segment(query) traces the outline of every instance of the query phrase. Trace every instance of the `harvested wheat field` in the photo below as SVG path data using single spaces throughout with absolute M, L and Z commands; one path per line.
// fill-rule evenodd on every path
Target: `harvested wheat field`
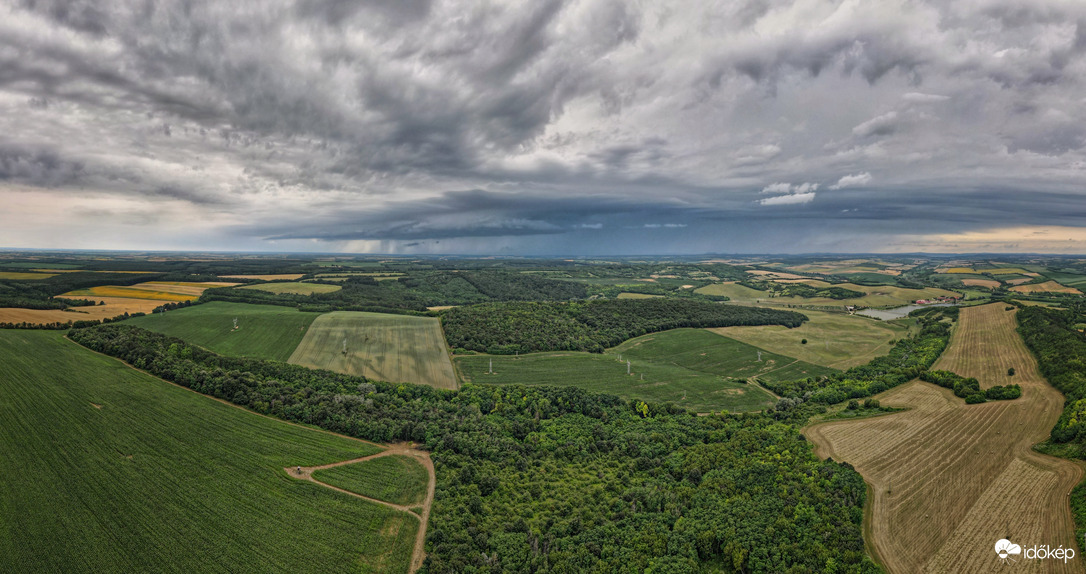
M 961 279 L 964 286 L 977 286 L 992 289 L 998 288 L 1001 284 L 1000 281 L 988 279 Z
M 104 298 L 119 298 L 142 299 L 165 301 L 185 301 L 197 299 L 207 288 L 233 286 L 238 283 L 216 282 L 145 282 L 127 286 L 105 285 L 71 291 L 60 296 L 74 299 L 85 298 L 98 300 Z
M 66 323 L 70 321 L 97 320 L 119 316 L 125 313 L 133 314 L 138 312 L 149 313 L 155 308 L 162 305 L 164 301 L 156 300 L 103 297 L 96 297 L 95 300 L 106 304 L 83 307 L 73 307 L 68 310 L 40 310 L 20 308 L 0 308 L 0 323 L 18 323 L 45 324 L 57 322 Z
M 853 464 L 874 491 L 866 509 L 865 530 L 870 552 L 892 573 L 994 572 L 1001 566 L 993 544 L 1004 537 L 1025 549 L 1035 545 L 1077 547 L 1067 496 L 1084 474 L 1079 464 L 1033 452 L 1030 446 L 1045 439 L 1061 413 L 1064 397 L 1040 376 L 1034 359 L 1015 331 L 1015 313 L 1000 303 L 963 309 L 948 349 L 933 367 L 980 379 L 983 388 L 1016 382 L 1024 388 L 1021 399 L 966 405 L 949 390 L 915 380 L 877 396 L 884 406 L 910 407 L 910 411 L 869 419 L 818 424 L 804 429 L 819 455 Z M 1081 556 L 1065 564 L 1059 560 L 1027 560 L 1020 555 L 1014 572 L 1084 572 Z M 1006 375 L 1011 367 L 1017 369 L 1014 378 Z
M 1072 287 L 1065 286 L 1051 280 L 1046 282 L 1035 284 L 1021 285 L 1011 288 L 1012 291 L 1023 293 L 1032 293 L 1036 292 L 1051 293 L 1058 293 L 1081 294 L 1081 291 Z
M 318 368 L 390 382 L 407 382 L 447 389 L 457 389 L 457 383 L 439 320 L 435 318 L 367 312 L 337 311 L 320 315 L 314 320 L 289 359 L 290 363 L 313 368 Z

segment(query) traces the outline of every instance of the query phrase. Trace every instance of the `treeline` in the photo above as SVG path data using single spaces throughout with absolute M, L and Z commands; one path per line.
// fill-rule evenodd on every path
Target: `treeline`
M 683 327 L 720 327 L 742 325 L 779 325 L 797 327 L 808 318 L 800 313 L 753 307 L 734 306 L 688 299 L 652 298 L 646 299 L 595 300 L 579 302 L 521 302 L 460 307 L 443 312 L 442 323 L 450 348 L 498 354 L 545 351 L 578 351 L 601 352 L 628 339 L 649 333 Z
M 864 297 L 866 293 L 837 286 L 817 287 L 803 283 L 782 283 L 774 281 L 747 279 L 739 282 L 739 284 L 753 289 L 769 292 L 771 297 L 827 298 L 840 300 Z
M 898 340 L 887 355 L 877 357 L 865 365 L 853 367 L 842 373 L 796 381 L 761 382 L 770 390 L 784 397 L 797 398 L 823 404 L 834 404 L 850 399 L 864 398 L 884 391 L 916 378 L 933 364 L 945 348 L 949 340 L 950 329 L 943 317 L 957 317 L 957 308 L 929 308 L 912 315 L 920 320 L 921 330 L 915 337 Z
M 1063 311 L 1037 306 L 1025 306 L 1017 312 L 1018 331 L 1027 346 L 1037 358 L 1040 372 L 1052 385 L 1063 393 L 1066 398 L 1064 411 L 1051 432 L 1051 442 L 1072 446 L 1077 458 L 1086 458 L 1086 337 L 1076 329 L 1076 324 L 1083 322 L 1082 310 L 1074 309 Z
M 342 287 L 338 291 L 305 295 L 285 293 L 278 294 L 252 289 L 219 288 L 206 290 L 200 298 L 200 302 L 221 301 L 291 306 L 307 311 L 325 312 L 335 310 L 405 313 L 426 313 L 428 306 L 467 305 L 484 302 L 526 300 L 554 301 L 584 298 L 588 293 L 583 285 L 575 282 L 550 279 L 532 274 L 487 270 L 457 272 L 445 271 L 418 271 L 393 279 L 377 280 L 374 276 L 350 275 L 344 281 L 328 282 Z
M 146 313 L 139 312 L 130 314 L 126 312 L 116 317 L 97 319 L 58 321 L 46 323 L 32 322 L 0 322 L 0 329 L 48 330 L 55 330 L 78 329 L 119 321 L 130 318 L 144 316 Z
M 979 381 L 972 377 L 967 378 L 949 371 L 936 370 L 923 372 L 918 376 L 921 380 L 932 383 L 945 388 L 951 389 L 957 397 L 965 399 L 966 404 L 974 404 L 986 402 L 986 400 L 1012 400 L 1021 397 L 1021 389 L 1019 385 L 1015 384 L 1004 386 L 997 385 L 981 391 Z
M 122 324 L 71 331 L 69 337 L 86 347 L 119 358 L 164 379 L 263 413 L 374 441 L 411 440 L 424 444 L 432 453 L 439 480 L 428 531 L 425 572 L 610 572 L 615 571 L 700 572 L 708 562 L 724 572 L 879 572 L 864 553 L 861 524 L 866 485 L 850 465 L 818 460 L 792 424 L 781 423 L 778 416 L 752 414 L 703 418 L 667 405 L 647 405 L 569 387 L 467 386 L 455 392 L 414 385 L 395 385 L 275 362 L 222 357 L 170 337 Z

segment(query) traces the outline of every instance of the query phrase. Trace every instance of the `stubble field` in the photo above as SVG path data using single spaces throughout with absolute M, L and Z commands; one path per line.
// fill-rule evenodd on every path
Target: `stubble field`
M 966 405 L 949 390 L 915 380 L 877 396 L 884 406 L 910 408 L 905 412 L 865 420 L 822 423 L 804 429 L 820 456 L 853 464 L 873 489 L 866 520 L 869 549 L 890 572 L 992 572 L 1001 567 L 992 545 L 1002 537 L 1026 547 L 1036 543 L 1077 548 L 1067 495 L 1084 473 L 1080 465 L 1034 452 L 1030 446 L 1045 439 L 1062 410 L 1063 397 L 1039 375 L 1035 361 L 1015 331 L 1014 311 L 1007 311 L 1001 303 L 963 309 L 948 349 L 933 367 L 980 379 L 983 388 L 999 384 L 1019 383 L 1024 391 L 1021 399 Z M 1020 560 L 1014 571 L 1033 572 L 1083 572 L 1082 560 L 1078 558 L 1066 564 L 1056 560 Z M 1009 368 L 1017 370 L 1014 377 L 1006 375 Z
M 455 389 L 457 384 L 439 321 L 437 318 L 362 312 L 338 311 L 321 315 L 310 325 L 305 336 L 289 359 L 290 363 L 368 377 L 379 381 L 417 383 L 445 389 Z M 345 339 L 347 352 L 343 352 Z

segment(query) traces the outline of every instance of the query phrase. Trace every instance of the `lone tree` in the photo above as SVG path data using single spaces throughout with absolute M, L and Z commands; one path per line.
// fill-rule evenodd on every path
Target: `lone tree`
M 805 345 L 809 342 L 805 338 L 801 340 L 801 344 L 804 345 Z
M 1009 368 L 1007 372 L 1007 375 L 1010 376 L 1014 376 L 1015 374 L 1015 369 L 1013 368 Z

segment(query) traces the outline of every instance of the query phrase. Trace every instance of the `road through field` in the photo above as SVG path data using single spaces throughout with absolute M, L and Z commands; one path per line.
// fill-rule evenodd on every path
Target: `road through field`
M 862 474 L 873 490 L 865 526 L 870 552 L 892 573 L 993 572 L 1002 566 L 993 545 L 1005 537 L 1025 550 L 1035 545 L 1078 549 L 1067 496 L 1083 475 L 1082 465 L 1036 453 L 1031 446 L 1044 440 L 1060 415 L 1065 398 L 1039 375 L 1035 361 L 1016 332 L 1015 312 L 1000 303 L 963 309 L 947 350 L 933 367 L 980 379 L 982 387 L 1019 383 L 1024 393 L 1018 400 L 966 405 L 949 390 L 915 380 L 877 396 L 884 406 L 907 407 L 909 411 L 875 418 L 817 424 L 803 430 L 820 456 L 850 463 Z M 1026 559 L 1021 555 L 1014 566 L 1014 572 L 1084 572 L 1081 556 L 1070 561 Z M 1006 375 L 1011 367 L 1017 372 L 1013 377 Z
M 417 519 L 419 525 L 409 572 L 414 573 L 420 568 L 425 557 L 425 540 L 430 512 L 436 489 L 436 475 L 432 460 L 427 452 L 416 449 L 406 443 L 388 444 L 388 449 L 379 453 L 359 458 L 324 465 L 309 467 L 288 467 L 284 469 L 292 478 L 308 480 L 334 490 L 407 513 Z M 426 468 L 428 475 L 428 484 L 426 496 L 421 505 L 421 515 L 415 512 L 412 507 L 404 506 L 378 499 L 369 497 L 334 486 L 316 479 L 312 476 L 315 471 L 362 462 L 389 455 L 411 456 L 420 462 Z

